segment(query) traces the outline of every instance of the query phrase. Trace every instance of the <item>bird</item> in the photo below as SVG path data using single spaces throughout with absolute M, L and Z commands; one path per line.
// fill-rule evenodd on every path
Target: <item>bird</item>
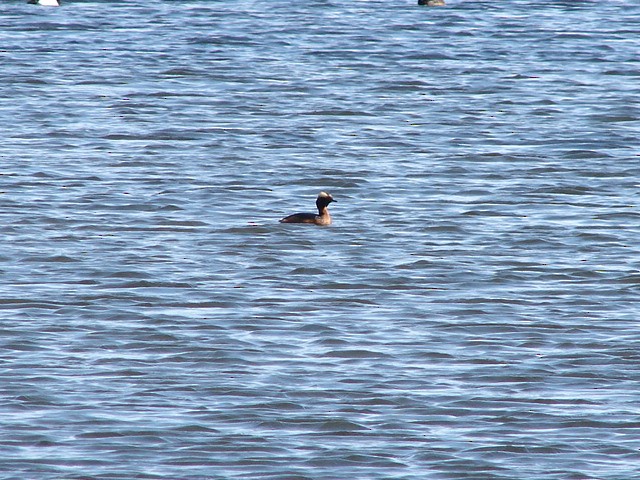
M 328 193 L 323 191 L 317 196 L 316 205 L 318 209 L 318 214 L 312 213 L 298 213 L 287 216 L 281 219 L 279 223 L 303 223 L 321 225 L 330 225 L 332 221 L 330 214 L 327 207 L 330 203 L 337 201 Z
M 45 6 L 60 6 L 60 4 L 59 0 L 28 0 L 27 3 L 30 4 L 35 4 Z

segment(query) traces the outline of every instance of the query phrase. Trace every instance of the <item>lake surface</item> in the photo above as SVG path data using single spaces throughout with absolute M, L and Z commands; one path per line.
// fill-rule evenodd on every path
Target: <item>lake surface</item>
M 58 9 L 7 0 L 0 5 L 0 188 L 2 243 L 0 254 L 0 479 L 497 479 L 640 479 L 640 68 L 639 5 L 638 1 L 449 1 L 446 8 L 417 7 L 412 0 L 328 1 L 67 1 Z M 333 194 L 331 227 L 278 224 L 279 217 L 311 210 L 321 189 Z

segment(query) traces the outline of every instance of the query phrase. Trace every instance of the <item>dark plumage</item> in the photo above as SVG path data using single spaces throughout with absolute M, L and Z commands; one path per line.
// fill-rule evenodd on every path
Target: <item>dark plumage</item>
M 280 220 L 280 223 L 307 223 L 319 225 L 331 225 L 332 220 L 327 207 L 330 203 L 335 201 L 329 193 L 324 192 L 320 192 L 316 200 L 316 205 L 318 209 L 318 214 L 310 213 L 298 213 L 285 217 Z

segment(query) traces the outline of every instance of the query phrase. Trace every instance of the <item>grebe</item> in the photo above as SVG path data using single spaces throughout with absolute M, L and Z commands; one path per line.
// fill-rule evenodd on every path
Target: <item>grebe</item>
M 335 201 L 329 193 L 324 192 L 320 192 L 316 200 L 316 205 L 318 209 L 318 214 L 310 213 L 299 213 L 287 216 L 281 219 L 279 223 L 307 223 L 319 225 L 330 225 L 332 221 L 327 207 L 330 203 Z

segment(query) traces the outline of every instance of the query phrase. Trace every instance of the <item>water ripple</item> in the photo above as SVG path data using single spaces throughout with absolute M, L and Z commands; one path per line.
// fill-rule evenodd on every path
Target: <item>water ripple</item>
M 638 213 L 638 96 L 634 2 L 553 2 L 535 9 L 523 0 L 502 4 L 449 0 L 446 8 L 419 7 L 413 2 L 272 2 L 267 9 L 255 1 L 125 3 L 67 2 L 60 8 L 39 7 L 15 1 L 0 5 L 5 26 L 0 114 L 8 127 L 1 149 L 0 195 L 4 240 L 0 261 L 1 403 L 5 429 L 0 434 L 1 478 L 184 478 L 332 479 L 337 478 L 539 479 L 636 478 L 639 456 L 637 320 L 640 277 Z M 318 190 L 332 192 L 334 225 L 287 227 L 277 220 L 295 211 L 312 211 Z

